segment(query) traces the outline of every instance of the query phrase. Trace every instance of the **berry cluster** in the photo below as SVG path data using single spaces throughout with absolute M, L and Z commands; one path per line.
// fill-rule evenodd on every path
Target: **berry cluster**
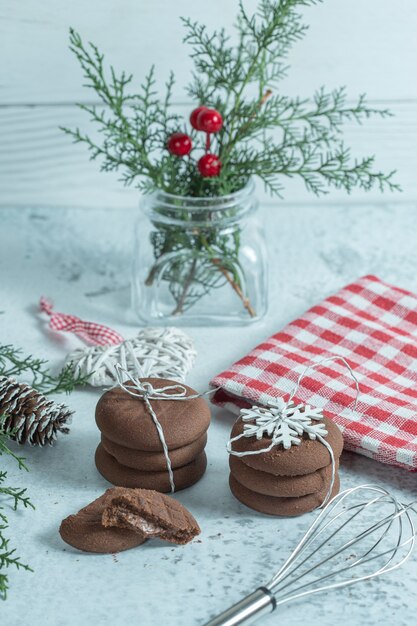
M 192 111 L 190 118 L 191 125 L 195 130 L 207 133 L 206 134 L 205 154 L 198 160 L 197 167 L 202 177 L 215 177 L 219 175 L 221 170 L 221 162 L 218 156 L 210 152 L 211 138 L 211 134 L 219 132 L 223 124 L 223 120 L 221 114 L 217 111 L 204 106 L 200 106 Z M 179 157 L 183 157 L 191 153 L 192 147 L 192 138 L 186 133 L 177 132 L 170 136 L 167 143 L 167 148 L 172 155 Z

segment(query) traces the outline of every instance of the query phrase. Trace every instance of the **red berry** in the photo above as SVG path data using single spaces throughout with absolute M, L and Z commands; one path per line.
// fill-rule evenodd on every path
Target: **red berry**
M 198 116 L 203 110 L 207 110 L 207 106 L 200 106 L 192 111 L 190 117 L 190 122 L 192 127 L 196 130 L 201 130 L 198 125 L 197 120 Z
M 170 153 L 174 155 L 179 157 L 184 156 L 189 154 L 192 148 L 192 142 L 190 137 L 186 133 L 177 132 L 170 136 L 167 143 L 167 147 Z
M 213 109 L 204 108 L 197 116 L 197 129 L 209 133 L 217 133 L 221 129 L 223 124 L 223 120 L 221 115 L 217 110 Z
M 200 173 L 203 177 L 214 177 L 219 176 L 221 169 L 221 162 L 217 155 L 207 153 L 200 158 L 198 162 L 198 169 Z

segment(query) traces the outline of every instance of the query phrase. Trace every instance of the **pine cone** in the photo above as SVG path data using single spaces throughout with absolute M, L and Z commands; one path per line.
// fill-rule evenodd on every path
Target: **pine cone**
M 66 424 L 70 424 L 72 412 L 66 405 L 56 403 L 25 383 L 20 383 L 12 378 L 0 376 L 0 415 L 4 414 L 6 418 L 3 427 L 6 432 L 11 432 L 11 438 L 20 444 L 41 445 L 52 444 L 56 439 L 58 431 L 68 434 L 69 430 Z

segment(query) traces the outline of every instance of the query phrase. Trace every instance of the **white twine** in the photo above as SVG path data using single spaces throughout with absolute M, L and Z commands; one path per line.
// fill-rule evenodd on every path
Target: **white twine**
M 127 372 L 131 372 L 136 378 L 157 377 L 184 381 L 195 361 L 196 353 L 192 339 L 178 328 L 145 328 L 139 332 L 135 338 L 123 341 L 120 345 L 83 347 L 77 349 L 68 355 L 66 362 L 72 365 L 75 375 L 88 376 L 88 383 L 93 386 L 106 387 L 114 385 L 117 381 L 116 365 L 120 364 Z
M 330 454 L 332 467 L 332 475 L 330 485 L 325 498 L 321 506 L 325 506 L 331 497 L 336 475 L 336 464 L 332 448 L 325 438 L 328 432 L 323 424 L 313 424 L 313 420 L 320 420 L 324 418 L 322 409 L 314 409 L 310 405 L 302 403 L 295 405 L 293 399 L 299 388 L 302 380 L 307 373 L 329 362 L 340 360 L 346 367 L 355 384 L 356 390 L 356 396 L 353 410 L 356 409 L 360 391 L 358 381 L 349 363 L 344 357 L 337 355 L 322 359 L 315 363 L 306 366 L 299 376 L 286 402 L 281 398 L 277 398 L 266 403 L 265 407 L 254 406 L 250 409 L 241 409 L 240 414 L 242 421 L 246 422 L 242 433 L 230 439 L 225 446 L 230 455 L 240 457 L 263 454 L 268 452 L 278 445 L 282 444 L 284 448 L 288 449 L 293 445 L 301 445 L 301 434 L 306 433 L 312 441 L 316 439 L 326 447 Z M 233 443 L 243 438 L 256 436 L 260 440 L 265 432 L 271 436 L 271 442 L 267 447 L 257 450 L 237 451 L 233 450 Z M 254 420 L 254 425 L 246 423 Z
M 305 367 L 299 376 L 297 381 L 288 399 L 287 403 L 291 402 L 300 387 L 301 381 L 307 373 L 308 371 L 316 369 L 329 362 L 333 362 L 338 360 L 342 362 L 346 367 L 348 369 L 349 373 L 355 384 L 356 390 L 356 396 L 354 404 L 353 410 L 356 410 L 358 399 L 360 394 L 359 383 L 357 378 L 354 373 L 352 368 L 348 362 L 344 357 L 339 355 L 335 355 L 320 360 Z
M 155 389 L 150 382 L 138 380 L 140 378 L 135 378 L 125 369 L 120 364 L 116 364 L 115 369 L 118 386 L 130 395 L 142 399 L 149 412 L 157 430 L 162 447 L 166 462 L 171 490 L 171 494 L 175 492 L 175 485 L 173 471 L 168 448 L 162 427 L 155 412 L 152 407 L 151 400 L 160 400 L 181 401 L 190 400 L 202 397 L 218 390 L 214 389 L 201 393 L 187 395 L 187 389 L 183 385 L 176 383 Z M 126 379 L 132 384 L 129 385 L 125 384 Z

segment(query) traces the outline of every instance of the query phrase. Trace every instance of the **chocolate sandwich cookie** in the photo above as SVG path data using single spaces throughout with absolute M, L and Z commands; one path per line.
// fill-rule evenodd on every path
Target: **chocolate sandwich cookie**
M 320 506 L 325 501 L 329 486 L 318 492 L 299 497 L 282 498 L 269 496 L 257 493 L 244 486 L 236 480 L 232 474 L 230 474 L 229 482 L 230 488 L 234 496 L 241 502 L 247 506 L 255 510 L 269 515 L 280 516 L 296 516 L 313 510 Z M 339 492 L 340 484 L 338 473 L 335 478 L 335 482 L 330 496 L 333 497 Z
M 132 488 L 136 488 L 153 489 L 160 492 L 167 493 L 171 491 L 171 487 L 167 470 L 160 472 L 145 472 L 127 467 L 121 464 L 105 450 L 103 446 L 99 444 L 95 456 L 95 462 L 98 470 L 104 478 L 115 485 Z M 205 453 L 203 452 L 189 464 L 173 470 L 173 474 L 176 490 L 178 491 L 194 484 L 202 477 L 206 469 L 207 461 Z
M 110 440 L 123 446 L 134 449 L 153 452 L 162 452 L 162 445 L 154 422 L 142 398 L 131 395 L 118 386 L 102 394 L 96 408 L 96 422 L 102 433 Z M 162 427 L 168 448 L 172 450 L 190 444 L 202 436 L 208 429 L 210 422 L 210 410 L 206 401 L 202 397 L 185 400 L 151 400 L 151 405 Z M 155 390 L 170 386 L 179 385 L 174 381 L 157 378 L 143 378 L 141 382 L 151 384 Z M 193 396 L 198 392 L 181 383 L 186 390 L 186 396 Z M 128 381 L 125 386 L 133 386 Z M 175 395 L 175 388 L 170 392 Z
M 240 457 L 244 463 L 256 470 L 279 476 L 296 476 L 312 473 L 331 464 L 331 456 L 326 446 L 318 440 L 311 440 L 305 433 L 301 437 L 301 443 L 286 449 L 281 446 L 275 446 L 268 452 Z M 328 432 L 325 438 L 327 443 L 331 446 L 335 460 L 339 458 L 343 448 L 343 436 L 337 425 L 330 418 L 324 417 L 323 421 Z M 255 437 L 243 437 L 237 441 L 233 442 L 233 450 L 240 452 L 249 451 L 259 451 L 270 446 L 271 438 L 265 435 L 259 439 Z M 244 424 L 239 417 L 232 428 L 231 439 L 243 433 Z
M 230 455 L 229 460 L 230 470 L 234 477 L 240 484 L 254 492 L 265 495 L 284 498 L 291 497 L 299 497 L 318 492 L 329 486 L 332 475 L 332 466 L 331 464 L 321 469 L 306 475 L 292 476 L 277 476 L 269 473 L 256 470 L 244 463 L 242 458 Z M 336 461 L 335 468 L 336 473 L 338 470 L 338 461 Z
M 112 526 L 108 527 L 103 526 L 102 521 L 103 512 L 108 498 L 117 489 L 108 489 L 104 494 L 80 510 L 77 514 L 71 515 L 62 521 L 59 531 L 63 540 L 70 545 L 82 551 L 100 553 L 111 553 L 123 551 L 137 546 L 143 543 L 146 539 L 143 533 L 123 527 Z
M 101 440 L 102 445 L 107 452 L 111 455 L 121 464 L 131 468 L 143 471 L 165 471 L 167 467 L 166 459 L 163 452 L 148 452 L 125 447 L 110 440 L 103 434 Z M 204 451 L 207 441 L 207 434 L 205 433 L 195 441 L 187 445 L 169 451 L 169 456 L 172 468 L 175 469 L 183 466 L 191 462 Z

